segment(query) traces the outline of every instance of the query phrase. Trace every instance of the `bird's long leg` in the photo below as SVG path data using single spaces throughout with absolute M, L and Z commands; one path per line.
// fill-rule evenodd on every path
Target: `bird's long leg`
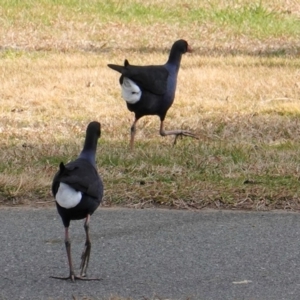
M 68 260 L 69 265 L 70 275 L 67 277 L 63 277 L 51 276 L 51 278 L 67 280 L 67 279 L 71 279 L 74 283 L 76 277 L 74 272 L 73 263 L 72 265 L 71 249 L 71 245 L 69 237 L 68 229 L 70 228 L 66 227 L 65 230 L 65 243 Z
M 130 149 L 133 150 L 134 142 L 135 135 L 136 131 L 136 124 L 138 120 L 139 119 L 135 117 L 135 119 L 132 125 L 130 130 L 131 130 L 130 146 Z
M 68 260 L 70 273 L 70 276 L 69 276 L 74 283 L 75 277 L 75 275 L 72 261 L 71 250 L 71 243 L 69 237 L 68 228 L 69 227 L 65 228 L 65 243 Z
M 86 276 L 86 272 L 88 265 L 90 256 L 91 248 L 91 243 L 89 235 L 89 227 L 90 215 L 88 214 L 86 218 L 86 220 L 84 224 L 84 227 L 86 235 L 86 240 L 84 249 L 81 256 L 80 275 L 80 276 L 84 277 Z
M 86 240 L 84 249 L 82 253 L 81 257 L 80 274 L 79 279 L 90 281 L 94 280 L 98 281 L 102 280 L 98 278 L 86 278 L 86 272 L 88 267 L 91 249 L 91 243 L 89 235 L 89 229 L 90 215 L 88 214 L 86 218 L 86 220 L 84 224 L 84 227 L 86 235 Z
M 70 272 L 70 275 L 67 277 L 50 276 L 51 278 L 65 280 L 71 279 L 72 282 L 75 282 L 75 280 L 82 280 L 89 281 L 96 280 L 100 280 L 102 279 L 92 278 L 85 278 L 85 277 L 81 275 L 79 276 L 75 275 L 73 266 L 72 262 L 71 251 L 71 244 L 69 239 L 68 228 L 69 227 L 65 228 L 65 243 L 68 260 Z M 87 268 L 87 265 L 86 266 Z
M 192 138 L 199 139 L 196 135 L 189 131 L 183 130 L 175 130 L 165 131 L 164 128 L 164 121 L 161 121 L 160 126 L 160 135 L 163 136 L 171 135 L 175 135 L 175 137 L 173 145 L 175 145 L 177 141 L 178 136 L 187 136 Z

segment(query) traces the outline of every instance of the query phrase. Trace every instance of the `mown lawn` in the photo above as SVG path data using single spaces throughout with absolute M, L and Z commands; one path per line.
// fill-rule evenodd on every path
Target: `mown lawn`
M 270 0 L 266 1 L 191 1 L 92 1 L 16 1 L 0 1 L 0 100 L 0 202 L 4 205 L 38 205 L 52 203 L 50 191 L 51 181 L 60 161 L 66 162 L 76 157 L 82 146 L 86 125 L 93 120 L 101 121 L 103 131 L 97 154 L 97 163 L 105 184 L 105 205 L 123 205 L 131 207 L 162 205 L 178 208 L 201 208 L 205 207 L 255 209 L 272 209 L 276 208 L 299 209 L 299 149 L 300 93 L 299 89 L 300 67 L 300 6 L 297 1 Z M 179 139 L 177 145 L 173 147 L 173 138 L 158 136 L 159 118 L 147 117 L 138 121 L 135 151 L 129 152 L 129 127 L 134 119 L 121 97 L 117 74 L 107 67 L 107 63 L 123 63 L 124 57 L 134 64 L 161 64 L 165 62 L 172 43 L 179 38 L 185 38 L 194 49 L 194 53 L 184 55 L 179 76 L 176 99 L 166 118 L 166 129 L 181 128 L 191 130 L 199 136 L 199 140 Z

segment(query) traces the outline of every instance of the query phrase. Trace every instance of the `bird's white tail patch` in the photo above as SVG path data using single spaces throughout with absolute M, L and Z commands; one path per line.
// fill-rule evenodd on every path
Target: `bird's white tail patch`
M 76 206 L 80 201 L 82 197 L 82 193 L 78 191 L 77 191 L 68 185 L 64 183 L 60 182 L 60 184 L 56 195 L 55 198 L 59 205 L 64 208 L 69 209 Z
M 141 90 L 133 81 L 126 77 L 124 77 L 123 80 L 123 82 L 121 86 L 122 88 L 122 96 L 124 100 L 128 103 L 133 104 L 139 101 L 141 97 L 142 93 Z

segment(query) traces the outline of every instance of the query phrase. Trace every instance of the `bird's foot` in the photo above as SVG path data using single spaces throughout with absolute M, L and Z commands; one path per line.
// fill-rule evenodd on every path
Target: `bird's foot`
M 180 135 L 181 137 L 184 136 L 190 137 L 195 139 L 199 139 L 200 138 L 196 136 L 196 135 L 189 131 L 182 130 L 178 131 L 176 134 L 175 132 L 175 137 L 173 145 L 176 145 L 177 139 Z
M 77 281 L 75 280 L 90 281 L 100 281 L 103 279 L 99 278 L 88 278 L 84 276 L 78 276 L 74 274 L 71 274 L 67 277 L 51 276 L 49 277 L 51 278 L 63 280 L 69 280 L 69 279 L 73 282 Z

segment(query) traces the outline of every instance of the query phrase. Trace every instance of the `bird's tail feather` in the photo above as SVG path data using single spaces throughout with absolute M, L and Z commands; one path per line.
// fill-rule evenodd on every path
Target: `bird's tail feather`
M 139 101 L 141 97 L 142 93 L 142 92 L 138 85 L 133 82 L 133 81 L 126 77 L 123 77 L 123 81 L 121 85 L 122 91 L 122 96 L 125 101 L 130 104 L 133 104 Z
M 108 64 L 107 66 L 116 71 L 122 74 L 124 67 L 125 66 L 116 65 L 112 64 Z

